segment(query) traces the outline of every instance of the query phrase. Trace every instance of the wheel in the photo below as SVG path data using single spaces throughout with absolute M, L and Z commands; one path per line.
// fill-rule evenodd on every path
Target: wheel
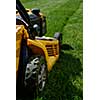
M 26 67 L 25 78 L 25 87 L 29 88 L 27 89 L 33 92 L 36 91 L 34 92 L 39 92 L 43 91 L 44 88 L 46 83 L 47 75 L 47 68 L 45 58 L 42 56 L 37 56 L 33 58 L 34 57 L 32 57 Z

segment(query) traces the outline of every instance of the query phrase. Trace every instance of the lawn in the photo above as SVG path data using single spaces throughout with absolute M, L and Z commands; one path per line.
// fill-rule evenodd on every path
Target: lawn
M 54 66 L 51 72 L 49 72 L 48 77 L 48 81 L 44 90 L 38 97 L 36 100 L 83 100 L 83 59 L 83 1 L 81 0 L 21 0 L 26 8 L 33 8 L 37 7 L 41 9 L 41 13 L 42 11 L 47 17 L 47 32 L 46 36 L 53 36 L 55 32 L 61 32 L 63 35 L 63 42 L 62 49 L 63 49 L 60 54 L 60 58 L 59 59 Z

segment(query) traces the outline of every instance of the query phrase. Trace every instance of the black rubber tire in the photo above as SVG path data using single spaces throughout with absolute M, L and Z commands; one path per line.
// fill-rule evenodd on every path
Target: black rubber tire
M 43 56 L 34 56 L 36 57 L 32 57 L 26 67 L 25 78 L 25 86 L 27 90 L 27 92 L 28 90 L 31 95 L 31 93 L 37 95 L 38 95 L 38 93 L 42 92 L 45 86 L 45 85 L 47 78 L 47 67 L 45 59 Z M 41 80 L 38 79 L 41 78 Z M 29 71 L 30 70 L 32 71 Z

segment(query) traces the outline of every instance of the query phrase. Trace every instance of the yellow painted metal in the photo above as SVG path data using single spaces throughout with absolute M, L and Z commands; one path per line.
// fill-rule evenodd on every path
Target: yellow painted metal
M 55 63 L 59 56 L 59 44 L 58 46 L 59 41 L 57 40 L 51 40 L 53 41 L 45 40 L 39 40 L 35 39 L 35 40 L 28 39 L 27 41 L 27 45 L 34 48 L 34 46 L 36 46 L 41 49 L 44 53 L 44 55 L 46 59 L 47 63 L 48 71 L 50 71 Z M 52 48 L 53 54 L 52 56 L 48 54 L 48 52 L 46 46 L 50 46 L 49 45 L 53 47 L 49 49 L 51 50 Z M 56 50 L 54 49 L 58 49 L 55 51 L 57 51 L 57 55 L 54 51 Z M 57 45 L 57 48 L 55 48 L 55 45 Z
M 18 71 L 19 59 L 20 55 L 21 43 L 22 38 L 26 39 L 29 38 L 28 34 L 26 30 L 23 25 L 16 25 L 16 73 Z
M 47 63 L 47 67 L 48 71 L 50 71 L 57 60 L 59 56 L 59 44 L 58 46 L 59 42 L 59 41 L 55 39 L 50 40 L 48 39 L 43 39 L 35 38 L 35 40 L 30 39 L 26 29 L 25 29 L 23 25 L 17 25 L 16 28 L 16 72 L 18 71 L 19 59 L 20 55 L 21 43 L 22 38 L 27 39 L 27 45 L 30 49 L 31 48 L 32 51 L 35 56 L 35 54 L 38 55 L 43 55 L 45 58 Z
M 26 7 L 26 10 L 29 15 L 32 14 L 31 9 L 27 9 Z M 39 14 L 42 19 L 44 19 L 45 14 L 44 16 L 44 14 L 40 12 Z M 19 14 L 19 13 L 16 9 L 16 16 L 20 15 Z
M 26 10 L 28 14 L 32 14 L 31 9 L 26 9 Z M 19 15 L 19 13 L 17 9 L 16 11 L 16 15 Z

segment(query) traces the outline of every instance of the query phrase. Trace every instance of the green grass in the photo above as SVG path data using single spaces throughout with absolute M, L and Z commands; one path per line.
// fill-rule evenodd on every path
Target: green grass
M 37 7 L 41 9 L 41 13 L 42 11 L 47 17 L 47 32 L 46 36 L 53 36 L 55 32 L 57 32 L 58 31 L 63 33 L 63 38 L 64 50 L 61 52 L 59 60 L 57 61 L 52 70 L 49 74 L 48 77 L 48 81 L 44 90 L 38 97 L 36 100 L 83 100 L 83 66 L 83 43 L 83 20 L 83 1 L 81 0 L 21 0 L 26 8 L 32 8 Z M 68 46 L 72 48 L 74 49 L 69 51 Z

